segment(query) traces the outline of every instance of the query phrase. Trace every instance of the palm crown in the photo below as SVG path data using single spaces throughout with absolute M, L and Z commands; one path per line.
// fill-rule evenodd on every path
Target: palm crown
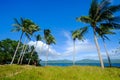
M 98 0 L 92 0 L 92 2 L 89 12 L 89 16 L 82 16 L 79 18 L 77 18 L 77 20 L 85 23 L 90 23 L 91 25 L 91 27 L 95 28 L 101 25 L 105 27 L 116 28 L 120 28 L 120 24 L 118 23 L 120 18 L 120 17 L 116 17 L 115 18 L 114 13 L 120 10 L 120 5 L 112 6 L 110 6 L 110 0 L 102 0 L 99 4 Z
M 82 40 L 83 39 L 83 35 L 86 33 L 88 28 L 86 27 L 84 27 L 77 30 L 73 31 L 72 32 L 72 36 L 73 40 L 77 40 L 75 39 Z
M 52 35 L 50 30 L 49 29 L 45 29 L 44 32 L 44 37 L 47 44 L 49 45 L 53 43 L 55 44 L 56 43 L 55 39 Z
M 20 31 L 20 30 L 28 35 L 28 34 L 31 35 L 35 32 L 40 30 L 40 29 L 35 23 L 28 19 L 25 19 L 21 18 L 21 22 L 18 22 L 18 21 L 15 17 L 14 21 L 15 19 L 15 24 L 12 25 L 16 28 L 12 29 L 12 31 Z

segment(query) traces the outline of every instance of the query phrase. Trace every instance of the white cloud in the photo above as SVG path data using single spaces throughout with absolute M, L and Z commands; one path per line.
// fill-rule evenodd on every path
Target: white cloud
M 67 59 L 71 59 L 72 61 L 73 55 L 73 41 L 71 37 L 71 34 L 68 32 L 64 31 L 63 34 L 65 38 L 66 36 L 66 40 L 64 42 L 63 46 L 61 46 L 59 47 L 62 47 L 62 51 L 60 48 L 59 51 L 61 52 L 57 52 L 55 46 L 58 46 L 60 45 L 51 46 L 50 47 L 48 55 L 48 59 L 51 60 Z M 87 40 L 81 41 L 76 40 L 76 51 L 75 56 L 76 60 L 85 59 L 85 58 L 90 59 L 98 59 L 98 56 L 95 45 L 90 40 L 86 39 Z M 46 54 L 48 50 L 48 45 L 40 41 L 39 40 L 36 48 L 36 52 L 37 51 L 39 55 L 42 60 L 46 60 Z M 110 55 L 111 56 L 116 58 L 116 56 L 112 56 L 115 54 L 112 52 L 114 50 L 108 50 Z M 31 41 L 27 44 L 32 45 L 34 45 L 35 47 L 36 43 L 35 41 Z M 106 54 L 104 50 L 102 53 L 101 51 L 103 58 L 106 58 Z
M 31 46 L 33 45 L 35 47 L 36 46 L 36 51 L 40 57 L 41 58 L 44 60 L 46 59 L 46 55 L 48 52 L 48 57 L 51 59 L 57 58 L 60 54 L 54 50 L 50 45 L 49 48 L 49 53 L 48 50 L 48 45 L 42 42 L 43 41 L 37 41 L 39 42 L 35 41 L 31 41 L 27 44 Z M 36 42 L 37 43 L 37 47 L 36 44 Z
M 83 55 L 83 53 L 91 53 L 96 51 L 95 47 L 92 43 L 88 42 L 90 41 L 86 39 L 87 40 L 81 41 L 76 40 L 75 45 L 76 51 L 76 55 L 80 55 L 79 54 Z M 70 56 L 73 54 L 73 41 L 71 37 L 70 33 L 66 32 L 64 32 L 64 37 L 65 35 L 67 39 L 65 43 L 66 43 L 66 46 L 64 54 L 67 56 L 71 55 Z
M 75 53 L 76 60 L 88 58 L 86 59 L 99 59 L 98 56 L 98 55 L 95 44 L 90 41 L 90 40 L 87 39 L 83 41 L 76 40 L 75 44 L 76 42 L 76 55 Z M 65 56 L 65 58 L 70 59 L 72 59 L 73 51 L 73 41 L 71 37 L 71 34 L 68 32 L 64 31 L 63 34 L 64 32 L 64 36 L 68 39 L 65 41 L 65 45 L 67 46 L 64 47 L 65 51 L 63 52 L 63 56 Z M 120 56 L 120 55 L 115 55 L 115 53 L 111 52 L 115 50 L 113 49 L 108 49 L 109 54 L 111 58 L 112 59 L 119 58 Z M 105 59 L 107 58 L 106 55 L 105 51 L 102 51 L 101 54 L 104 60 Z M 102 46 L 101 48 L 103 48 Z

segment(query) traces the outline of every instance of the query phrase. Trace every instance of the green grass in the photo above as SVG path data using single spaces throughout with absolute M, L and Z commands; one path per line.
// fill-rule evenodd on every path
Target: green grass
M 101 69 L 100 67 L 86 66 L 77 66 L 61 67 L 55 67 L 51 66 L 43 67 L 39 67 L 24 65 L 25 66 L 13 65 L 0 65 L 0 80 L 120 80 L 120 68 L 109 68 Z

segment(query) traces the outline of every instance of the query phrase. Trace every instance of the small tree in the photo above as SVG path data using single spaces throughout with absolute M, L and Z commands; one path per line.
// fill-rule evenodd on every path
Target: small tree
M 44 32 L 44 38 L 47 45 L 48 43 L 48 50 L 46 54 L 46 61 L 45 65 L 47 66 L 48 57 L 49 47 L 51 44 L 55 44 L 56 43 L 55 38 L 51 35 L 51 31 L 49 29 L 45 29 Z
M 73 65 L 75 65 L 75 51 L 76 53 L 75 49 L 76 51 L 75 47 L 75 43 L 76 39 L 81 40 L 83 41 L 83 37 L 84 35 L 87 31 L 87 27 L 83 27 L 83 28 L 78 29 L 74 31 L 72 31 L 72 36 L 74 48 L 73 46 Z

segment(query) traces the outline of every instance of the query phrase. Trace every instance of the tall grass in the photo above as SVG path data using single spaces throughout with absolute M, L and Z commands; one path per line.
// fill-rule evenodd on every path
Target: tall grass
M 120 80 L 120 68 L 109 68 L 101 69 L 100 67 L 86 66 L 82 67 L 84 66 L 77 66 L 61 67 L 55 67 L 51 66 L 43 67 L 27 66 L 23 66 L 13 65 L 9 66 L 11 65 L 6 65 L 4 66 L 0 66 L 0 80 Z

